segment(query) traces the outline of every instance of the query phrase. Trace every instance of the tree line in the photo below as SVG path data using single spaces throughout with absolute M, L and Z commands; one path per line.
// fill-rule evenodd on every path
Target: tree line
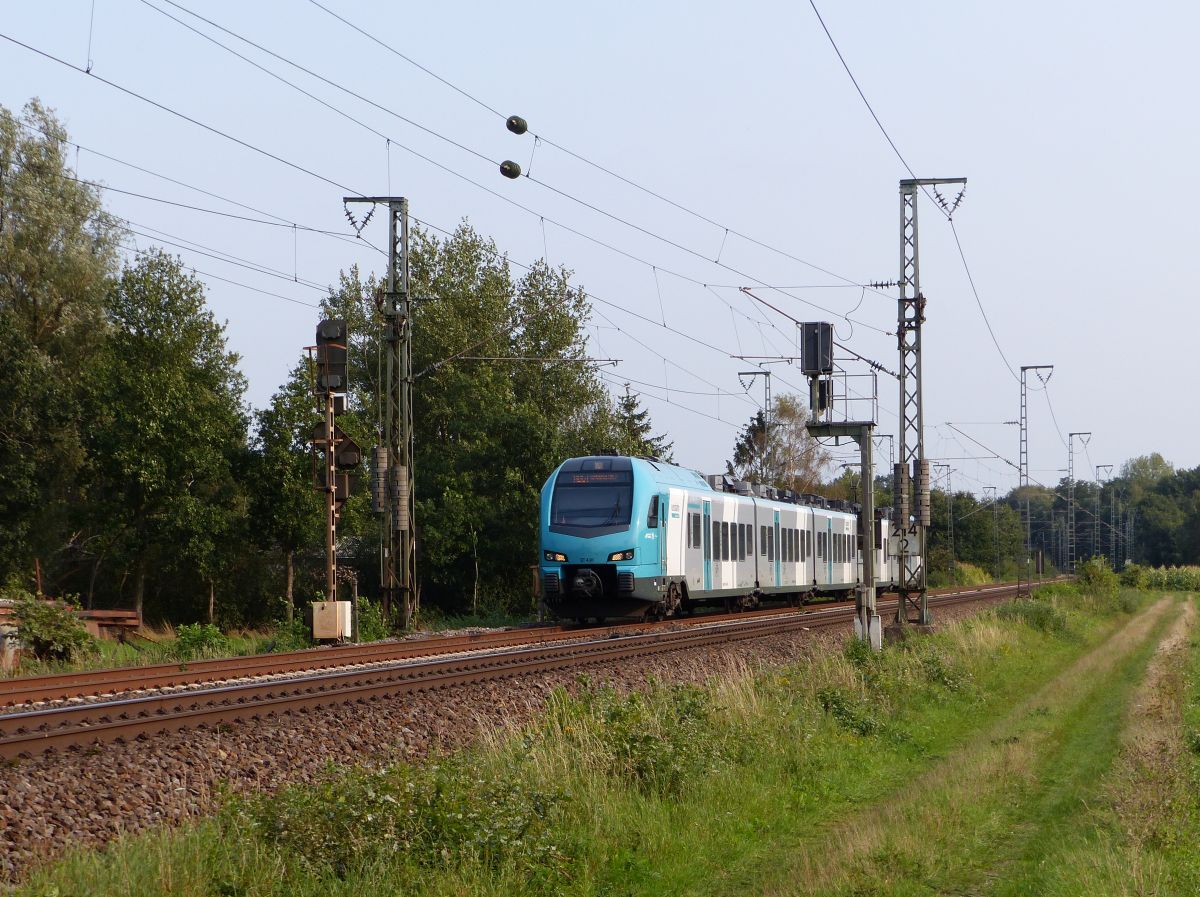
M 289 615 L 293 606 L 318 596 L 322 587 L 322 515 L 308 440 L 318 420 L 310 362 L 302 353 L 265 408 L 250 409 L 237 355 L 228 349 L 225 326 L 206 307 L 204 285 L 182 261 L 159 250 L 123 252 L 124 223 L 105 210 L 98 190 L 75 179 L 66 162 L 66 132 L 51 112 L 34 100 L 18 115 L 0 107 L 0 359 L 9 386 L 0 395 L 0 576 L 9 588 L 78 595 L 88 606 L 132 606 L 154 618 L 248 624 Z M 613 398 L 586 357 L 587 295 L 570 282 L 570 272 L 540 263 L 518 278 L 496 246 L 465 223 L 446 239 L 416 230 L 411 251 L 411 287 L 416 297 L 414 357 L 418 540 L 425 605 L 461 612 L 474 601 L 512 610 L 529 607 L 540 486 L 563 457 L 602 451 L 669 457 L 670 443 L 656 434 L 635 393 Z M 351 389 L 338 425 L 362 446 L 376 444 L 381 400 L 380 281 L 355 269 L 343 272 L 313 317 L 344 317 L 349 323 Z M 372 513 L 365 479 L 343 508 L 338 563 L 354 571 L 364 595 L 377 593 L 381 521 Z

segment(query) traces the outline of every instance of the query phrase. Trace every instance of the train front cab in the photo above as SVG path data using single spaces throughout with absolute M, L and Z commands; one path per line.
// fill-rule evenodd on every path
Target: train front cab
M 584 619 L 643 615 L 664 599 L 665 575 L 668 530 L 682 530 L 678 509 L 672 518 L 670 491 L 658 484 L 643 467 L 644 462 L 619 455 L 569 459 L 549 478 L 542 492 L 541 572 L 543 600 L 550 611 L 558 617 Z

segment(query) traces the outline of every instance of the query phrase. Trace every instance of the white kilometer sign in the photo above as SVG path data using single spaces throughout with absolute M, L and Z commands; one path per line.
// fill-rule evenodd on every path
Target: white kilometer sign
M 888 557 L 900 557 L 908 555 L 922 555 L 920 536 L 917 532 L 890 533 L 888 543 Z

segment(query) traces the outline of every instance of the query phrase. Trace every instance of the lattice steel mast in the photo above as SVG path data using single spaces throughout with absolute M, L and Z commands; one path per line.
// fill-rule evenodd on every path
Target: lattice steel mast
M 403 625 L 407 626 L 416 610 L 413 449 L 411 342 L 412 334 L 412 304 L 409 289 L 409 250 L 408 201 L 406 197 L 344 197 L 344 203 L 367 203 L 387 206 L 389 213 L 389 264 L 383 307 L 386 362 L 383 433 L 383 444 L 376 453 L 374 473 L 377 481 L 376 510 L 383 513 L 385 534 L 382 593 L 384 612 L 389 614 L 393 601 L 398 601 Z M 361 227 L 351 218 L 357 230 Z
M 925 536 L 930 523 L 929 466 L 924 454 L 921 367 L 921 326 L 925 319 L 925 298 L 920 291 L 918 225 L 918 191 L 924 187 L 967 183 L 965 178 L 902 179 L 899 185 L 901 204 L 901 248 L 897 338 L 900 357 L 899 384 L 900 395 L 899 460 L 894 469 L 894 516 L 897 529 L 910 535 L 907 543 L 917 552 L 899 557 L 900 583 L 896 622 L 900 624 L 908 623 L 910 610 L 916 610 L 915 623 L 930 623 L 926 593 L 927 573 Z M 914 496 L 914 520 L 909 519 L 910 469 Z

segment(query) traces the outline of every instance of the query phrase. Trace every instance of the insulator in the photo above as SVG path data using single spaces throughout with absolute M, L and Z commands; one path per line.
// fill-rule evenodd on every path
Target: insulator
M 506 126 L 509 131 L 518 135 L 522 135 L 526 133 L 528 129 L 528 125 L 525 119 L 519 116 L 513 115 L 508 118 L 506 122 Z
M 929 527 L 931 523 L 930 474 L 931 466 L 928 460 L 914 460 L 913 465 L 917 511 L 916 515 L 918 526 Z
M 372 452 L 371 487 L 372 511 L 376 513 L 384 513 L 387 507 L 387 468 L 388 452 L 385 446 L 375 446 Z
M 408 493 L 409 484 L 406 466 L 398 466 L 390 471 L 393 488 L 392 493 L 392 509 L 393 529 L 400 531 L 405 531 L 409 529 L 409 519 L 408 512 L 409 508 Z
M 909 478 L 907 468 L 903 463 L 894 464 L 893 495 L 893 516 L 894 522 L 898 529 L 907 530 L 909 521 Z
M 500 171 L 503 176 L 510 179 L 516 179 L 520 177 L 522 172 L 520 165 L 514 161 L 506 160 L 500 164 Z

